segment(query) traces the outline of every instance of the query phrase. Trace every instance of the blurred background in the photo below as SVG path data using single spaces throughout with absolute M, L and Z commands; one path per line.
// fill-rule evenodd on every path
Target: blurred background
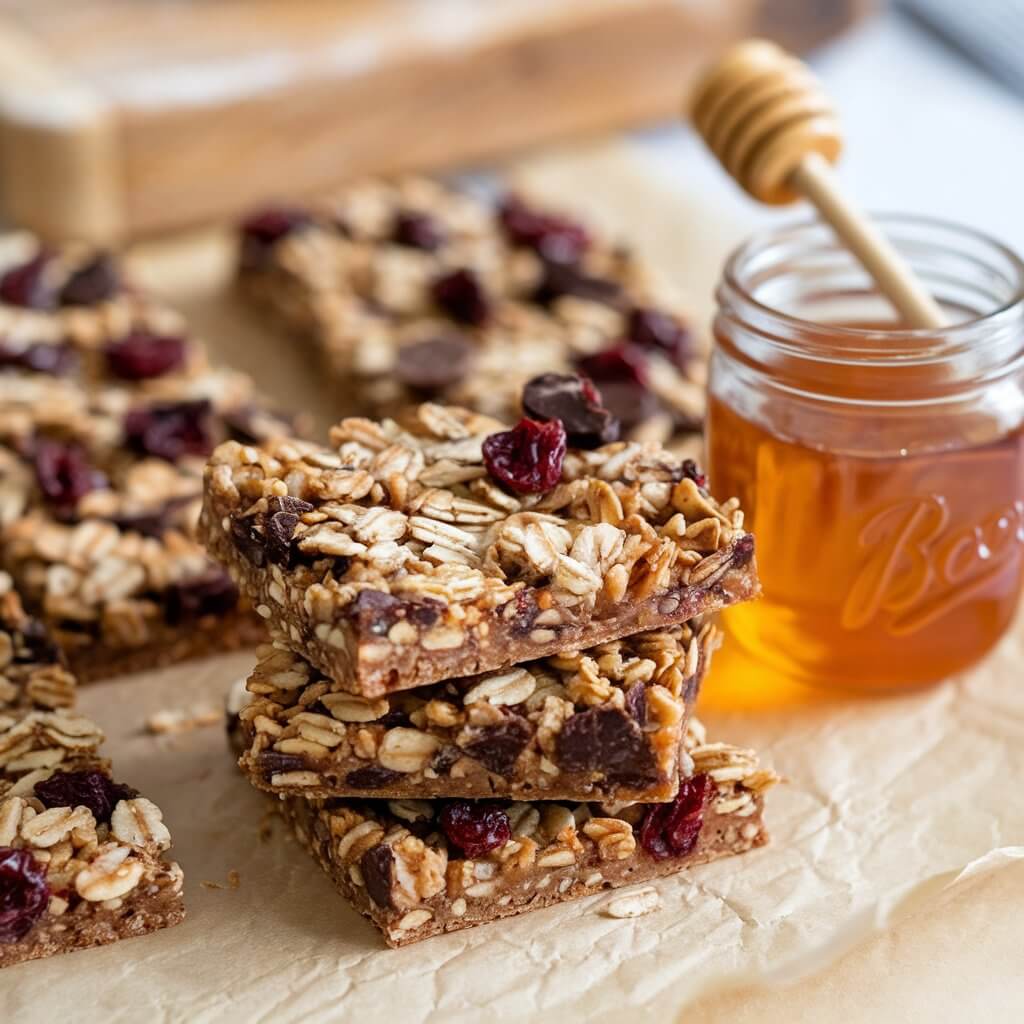
M 157 234 L 198 223 L 228 219 L 264 199 L 321 191 L 359 174 L 415 169 L 452 171 L 488 166 L 565 141 L 627 134 L 642 161 L 675 188 L 713 195 L 724 217 L 734 212 L 746 223 L 773 214 L 755 210 L 716 169 L 678 118 L 687 85 L 709 56 L 736 38 L 761 33 L 811 57 L 834 96 L 847 129 L 848 153 L 840 172 L 866 207 L 944 214 L 987 230 L 1024 249 L 1024 220 L 1014 213 L 1024 169 L 1024 0 L 728 0 L 104 0 L 0 0 L 0 206 L 4 220 L 53 236 L 109 241 Z

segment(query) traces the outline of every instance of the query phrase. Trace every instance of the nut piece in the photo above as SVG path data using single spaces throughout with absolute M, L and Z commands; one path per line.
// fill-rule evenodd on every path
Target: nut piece
M 390 706 L 387 700 L 383 699 L 372 700 L 348 693 L 328 693 L 321 696 L 321 701 L 328 709 L 332 717 L 342 722 L 368 722 L 376 720 L 387 714 Z
M 66 807 L 56 807 L 43 811 L 22 825 L 21 836 L 29 845 L 39 848 L 49 848 L 62 841 L 75 829 L 87 829 L 95 826 L 95 820 L 92 813 L 87 807 L 79 806 L 74 808 Z
M 386 768 L 403 773 L 412 773 L 426 768 L 441 744 L 440 739 L 417 730 L 403 727 L 396 727 L 386 733 L 377 754 L 379 763 Z
M 660 897 L 654 887 L 647 887 L 612 898 L 605 906 L 602 911 L 605 916 L 620 919 L 640 917 L 658 910 L 661 906 Z
M 111 819 L 111 829 L 113 836 L 121 841 L 140 848 L 154 847 L 158 850 L 167 850 L 171 844 L 170 832 L 164 824 L 161 811 L 154 803 L 143 797 L 120 801 L 114 809 Z
M 121 897 L 131 891 L 141 879 L 144 869 L 142 862 L 136 859 L 129 859 L 132 850 L 126 846 L 108 846 L 104 847 L 96 858 L 79 872 L 75 880 L 75 887 L 81 897 L 90 902 L 101 902 Z
M 616 818 L 592 818 L 583 825 L 583 833 L 596 842 L 601 860 L 622 860 L 632 856 L 636 848 L 636 842 L 632 827 L 626 821 Z

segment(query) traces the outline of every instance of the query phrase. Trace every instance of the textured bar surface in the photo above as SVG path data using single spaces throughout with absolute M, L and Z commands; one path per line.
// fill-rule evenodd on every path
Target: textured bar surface
M 0 967 L 137 936 L 179 923 L 184 917 L 181 868 L 163 856 L 172 841 L 157 806 L 131 788 L 112 781 L 109 764 L 98 752 L 104 736 L 92 722 L 70 711 L 0 713 Z
M 514 494 L 500 488 L 483 461 L 482 445 L 502 424 L 464 410 L 424 404 L 401 426 L 393 421 L 344 420 L 331 431 L 332 450 L 294 441 L 273 441 L 260 448 L 229 442 L 216 450 L 207 469 L 200 536 L 279 637 L 339 686 L 368 697 L 529 661 L 690 620 L 758 593 L 753 544 L 735 499 L 720 504 L 707 492 L 696 466 L 655 444 L 617 442 L 592 450 L 569 448 L 556 483 L 542 494 Z
M 584 372 L 592 378 L 629 438 L 667 442 L 699 431 L 704 409 L 704 361 L 678 303 L 629 248 L 603 238 L 589 226 L 511 195 L 495 206 L 423 178 L 356 183 L 317 208 L 266 209 L 241 226 L 239 277 L 246 295 L 316 342 L 353 409 L 371 417 L 391 416 L 425 398 L 463 406 L 506 420 L 519 418 L 521 385 L 537 374 Z
M 247 685 L 253 700 L 241 713 L 245 752 L 239 763 L 253 785 L 270 793 L 322 797 L 426 798 L 437 797 L 649 801 L 671 800 L 678 789 L 678 760 L 681 737 L 718 638 L 716 627 L 699 622 L 634 636 L 580 652 L 568 652 L 525 665 L 370 700 L 347 693 L 321 677 L 298 655 L 268 646 Z
M 768 842 L 762 819 L 762 793 L 778 780 L 772 771 L 760 767 L 753 752 L 719 743 L 705 743 L 701 724 L 692 720 L 688 738 L 689 769 L 674 803 L 615 807 L 597 804 L 467 802 L 463 801 L 312 801 L 290 796 L 281 805 L 300 842 L 313 854 L 340 893 L 382 932 L 387 943 L 394 947 L 609 889 L 657 878 L 727 855 L 741 853 Z

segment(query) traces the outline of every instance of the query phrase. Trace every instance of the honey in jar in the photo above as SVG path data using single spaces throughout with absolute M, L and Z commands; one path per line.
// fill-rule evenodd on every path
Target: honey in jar
M 952 325 L 939 331 L 911 331 L 892 320 L 869 279 L 821 226 L 803 225 L 756 239 L 731 258 L 720 289 L 711 372 L 708 429 L 709 474 L 716 493 L 739 496 L 756 540 L 764 597 L 727 613 L 726 623 L 737 644 L 777 674 L 814 685 L 867 691 L 932 683 L 973 664 L 997 643 L 1015 615 L 1024 569 L 1024 267 L 1010 251 L 969 230 L 915 218 L 880 218 L 887 233 L 943 305 Z

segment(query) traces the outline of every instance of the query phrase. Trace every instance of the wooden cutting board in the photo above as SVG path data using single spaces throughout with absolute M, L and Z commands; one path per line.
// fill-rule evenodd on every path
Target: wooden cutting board
M 359 174 L 465 166 L 550 140 L 676 116 L 686 87 L 703 61 L 730 41 L 756 31 L 799 46 L 811 45 L 845 27 L 871 5 L 868 0 L 506 0 L 80 0 L 0 0 L 0 201 L 7 219 L 46 235 L 108 241 L 229 216 L 271 197 L 322 190 Z

